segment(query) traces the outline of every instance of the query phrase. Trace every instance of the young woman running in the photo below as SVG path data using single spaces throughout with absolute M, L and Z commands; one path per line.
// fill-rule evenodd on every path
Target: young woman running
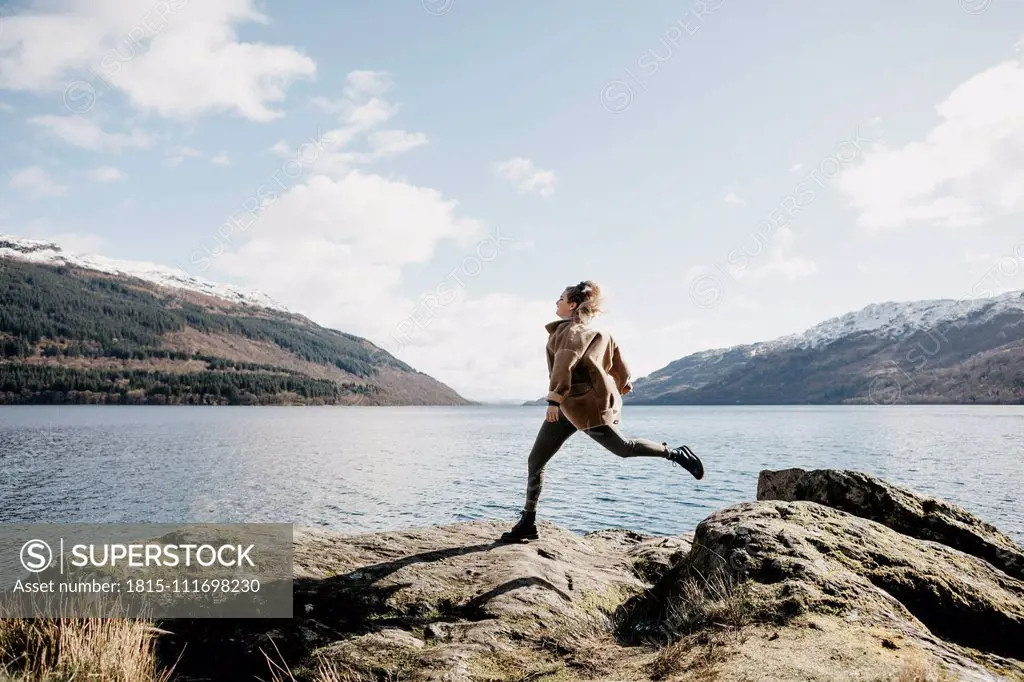
M 600 289 L 594 282 L 587 280 L 565 289 L 556 303 L 556 314 L 560 319 L 548 324 L 547 359 L 550 380 L 547 412 L 529 456 L 526 501 L 519 522 L 499 539 L 504 543 L 537 539 L 536 509 L 541 490 L 544 467 L 569 437 L 579 430 L 585 433 L 614 454 L 621 457 L 660 457 L 684 467 L 698 480 L 704 476 L 702 461 L 685 445 L 675 448 L 643 439 L 627 439 L 618 431 L 623 396 L 632 389 L 629 370 L 613 337 L 588 326 L 590 321 L 602 311 Z

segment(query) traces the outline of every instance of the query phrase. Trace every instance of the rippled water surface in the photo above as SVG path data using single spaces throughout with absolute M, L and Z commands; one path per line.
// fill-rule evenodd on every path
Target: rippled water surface
M 543 407 L 384 408 L 0 407 L 0 522 L 284 522 L 354 532 L 486 518 L 514 519 L 525 495 L 525 459 L 543 417 Z M 699 483 L 664 460 L 618 459 L 580 433 L 573 436 L 548 466 L 540 515 L 578 531 L 620 526 L 654 534 L 687 533 L 712 510 L 754 498 L 758 471 L 768 468 L 851 468 L 874 473 L 894 482 L 959 503 L 1024 543 L 1024 407 L 651 407 L 627 406 L 622 427 L 626 435 L 690 445 L 705 461 L 707 477 Z

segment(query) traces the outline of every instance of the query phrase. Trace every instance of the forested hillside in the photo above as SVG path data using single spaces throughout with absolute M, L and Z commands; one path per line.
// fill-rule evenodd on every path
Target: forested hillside
M 360 337 L 320 327 L 303 317 L 265 308 L 235 304 L 192 292 L 173 291 L 146 282 L 70 267 L 41 265 L 2 258 L 0 262 L 0 403 L 232 404 L 462 404 L 466 402 L 450 388 L 422 374 Z

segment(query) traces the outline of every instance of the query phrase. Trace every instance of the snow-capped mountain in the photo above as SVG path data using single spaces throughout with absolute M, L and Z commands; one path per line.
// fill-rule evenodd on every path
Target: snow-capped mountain
M 909 302 L 891 302 L 872 304 L 860 310 L 827 320 L 799 334 L 789 335 L 764 344 L 768 349 L 779 349 L 787 347 L 814 348 L 827 345 L 852 334 L 869 333 L 879 337 L 895 339 L 914 331 L 963 324 L 980 312 L 985 320 L 1009 311 L 1024 312 L 1024 290 L 1008 292 L 994 297 L 962 300 L 944 299 Z
M 97 255 L 75 254 L 67 252 L 56 242 L 21 238 L 0 233 L 0 258 L 9 258 L 41 264 L 77 267 L 117 275 L 138 278 L 163 287 L 192 291 L 222 299 L 238 304 L 254 306 L 288 312 L 287 307 L 261 292 L 246 290 L 233 285 L 212 282 L 192 275 L 182 270 L 147 262 L 117 260 Z
M 698 352 L 682 358 L 637 381 L 626 403 L 686 404 L 892 402 L 1024 402 L 1024 291 L 1013 291 L 989 298 L 880 303 L 825 321 L 805 331 L 769 341 Z
M 322 327 L 262 294 L 211 282 L 168 267 L 65 252 L 57 243 L 0 236 L 0 404 L 304 405 L 461 405 L 470 403 L 451 388 L 411 367 L 362 337 Z

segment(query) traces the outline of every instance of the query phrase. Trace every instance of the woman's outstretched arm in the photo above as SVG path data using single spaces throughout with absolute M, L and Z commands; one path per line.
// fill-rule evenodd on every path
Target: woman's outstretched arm
M 630 392 L 632 387 L 629 367 L 623 358 L 619 346 L 613 341 L 611 341 L 612 358 L 611 367 L 608 372 L 612 377 L 620 394 L 624 395 Z

